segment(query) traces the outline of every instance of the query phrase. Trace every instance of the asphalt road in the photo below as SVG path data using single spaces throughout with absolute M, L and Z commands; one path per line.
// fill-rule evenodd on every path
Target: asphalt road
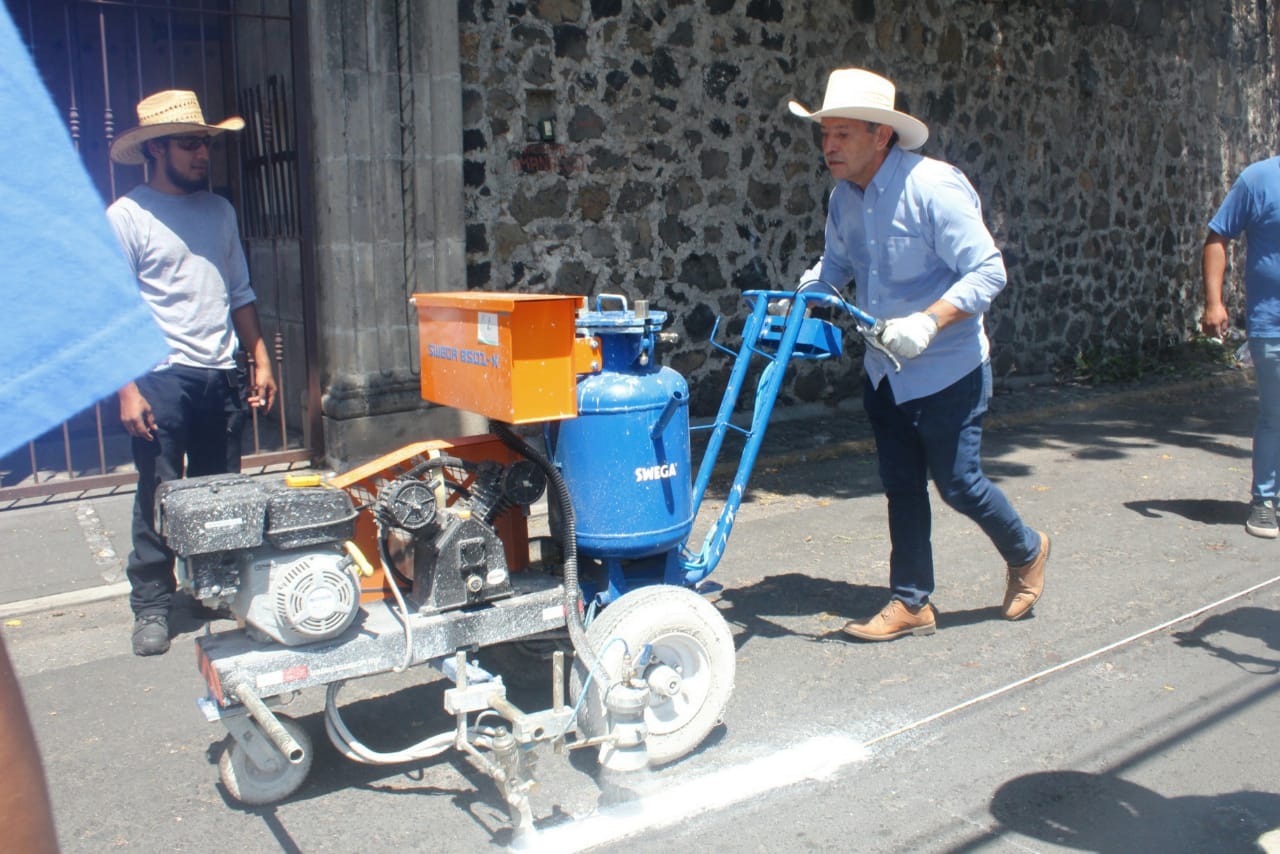
M 1246 386 L 1232 385 L 1203 395 L 1117 399 L 989 430 L 986 466 L 1027 519 L 1054 538 L 1045 596 L 1030 618 L 1009 624 L 998 617 L 1004 566 L 976 528 L 940 505 L 935 508 L 939 633 L 873 646 L 836 637 L 845 618 L 873 613 L 887 597 L 887 535 L 873 458 L 864 453 L 820 454 L 759 470 L 715 580 L 723 588 L 710 597 L 731 625 L 737 647 L 737 685 L 724 722 L 697 753 L 636 783 L 640 797 L 620 804 L 603 799 L 591 758 L 538 751 L 539 786 L 533 794 L 538 850 L 719 851 L 1261 851 L 1263 835 L 1280 828 L 1280 752 L 1275 749 L 1280 663 L 1280 544 L 1244 533 L 1253 397 Z M 459 755 L 394 767 L 361 766 L 339 756 L 324 737 L 321 693 L 305 694 L 289 708 L 316 742 L 310 778 L 292 798 L 269 808 L 245 808 L 225 795 L 215 767 L 226 733 L 197 713 L 195 698 L 204 692 L 192 655 L 193 623 L 165 657 L 143 660 L 128 654 L 128 608 L 114 600 L 24 614 L 4 627 L 46 762 L 63 850 L 70 852 L 210 850 L 334 852 L 499 850 L 513 841 L 501 796 L 485 776 Z M 450 727 L 432 671 L 419 667 L 406 674 L 351 683 L 342 694 L 345 721 L 375 749 L 396 749 Z M 539 708 L 549 694 L 549 667 L 506 649 L 480 658 L 504 674 L 524 707 Z

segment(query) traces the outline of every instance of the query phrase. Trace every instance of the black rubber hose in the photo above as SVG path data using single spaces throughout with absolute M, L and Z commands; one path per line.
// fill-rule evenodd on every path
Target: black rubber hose
M 463 469 L 469 466 L 467 462 L 459 458 L 442 455 L 422 461 L 396 479 L 412 478 L 417 477 L 427 470 L 433 468 L 442 468 L 446 467 Z
M 810 291 L 820 291 L 836 297 L 838 299 L 842 299 L 840 292 L 837 288 L 830 284 L 821 280 L 813 279 L 799 284 L 795 290 L 795 294 L 798 294 Z
M 569 635 L 576 655 L 589 672 L 594 672 L 596 667 L 596 655 L 587 638 L 579 607 L 580 591 L 578 581 L 578 574 L 575 518 L 567 486 L 559 470 L 543 455 L 517 434 L 506 423 L 491 421 L 490 428 L 509 448 L 535 463 L 545 474 L 554 494 L 561 513 L 561 547 L 564 559 L 563 572 L 565 596 L 564 601 Z

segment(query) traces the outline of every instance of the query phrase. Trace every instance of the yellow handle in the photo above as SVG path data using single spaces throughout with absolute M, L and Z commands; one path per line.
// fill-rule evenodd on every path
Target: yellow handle
M 361 576 L 366 578 L 371 577 L 374 573 L 373 567 L 356 544 L 349 540 L 344 542 L 344 549 L 356 564 L 358 571 Z
M 315 473 L 287 473 L 285 479 L 286 485 L 290 487 L 314 487 L 321 486 L 323 482 L 323 478 L 321 474 Z

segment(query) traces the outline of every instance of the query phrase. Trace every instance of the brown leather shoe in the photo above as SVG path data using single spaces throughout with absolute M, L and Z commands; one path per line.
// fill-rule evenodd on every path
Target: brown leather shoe
M 875 616 L 863 622 L 850 621 L 842 628 L 843 632 L 858 639 L 870 641 L 886 641 L 909 635 L 922 636 L 935 634 L 937 610 L 931 605 L 927 603 L 914 611 L 898 599 L 894 598 Z
M 1040 539 L 1040 550 L 1036 557 L 1026 565 L 1016 567 L 1008 566 L 1008 582 L 1003 604 L 1003 616 L 1009 620 L 1015 620 L 1025 616 L 1040 597 L 1044 586 L 1044 571 L 1050 552 L 1050 540 L 1044 532 L 1038 532 Z

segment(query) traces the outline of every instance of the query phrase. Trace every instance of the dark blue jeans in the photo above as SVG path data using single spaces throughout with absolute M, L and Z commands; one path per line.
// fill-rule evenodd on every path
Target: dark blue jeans
M 1259 395 L 1253 438 L 1251 499 L 1255 502 L 1276 500 L 1278 491 L 1277 482 L 1280 477 L 1280 338 L 1250 337 L 1248 341 Z
M 151 406 L 156 424 L 151 441 L 133 437 L 132 450 L 139 477 L 132 517 L 132 551 L 128 558 L 127 575 L 131 585 L 130 604 L 135 615 L 167 614 L 175 586 L 174 557 L 155 528 L 155 496 L 159 484 L 180 478 L 239 471 L 245 408 L 240 377 L 235 370 L 217 370 L 176 365 L 135 380 L 139 390 Z
M 931 476 L 944 502 L 974 521 L 989 537 L 1007 564 L 1017 566 L 1031 562 L 1039 552 L 1039 535 L 1025 524 L 1004 495 L 983 473 L 981 465 L 982 420 L 991 394 L 991 367 L 986 363 L 958 381 L 933 395 L 897 404 L 887 378 L 876 388 L 866 381 L 863 401 L 877 442 L 880 476 L 887 498 L 891 546 L 890 584 L 893 597 L 915 607 L 927 602 L 935 587 L 931 537 L 931 512 L 927 480 Z

